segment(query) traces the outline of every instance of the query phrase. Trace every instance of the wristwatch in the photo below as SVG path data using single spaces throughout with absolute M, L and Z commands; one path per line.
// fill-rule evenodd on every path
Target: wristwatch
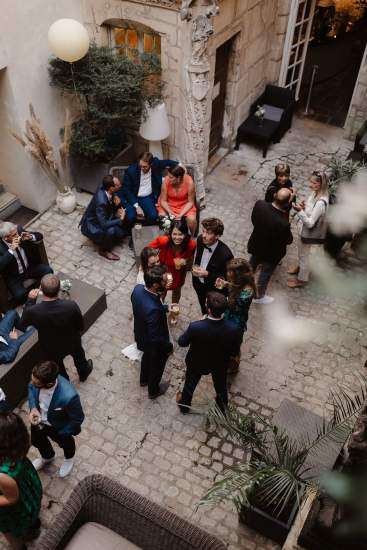
M 139 205 L 137 202 L 133 204 L 133 205 L 136 210 L 139 206 Z

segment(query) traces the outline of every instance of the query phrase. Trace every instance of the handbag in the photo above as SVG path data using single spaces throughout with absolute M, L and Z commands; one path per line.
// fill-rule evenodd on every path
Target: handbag
M 308 244 L 324 244 L 325 240 L 327 228 L 327 223 L 325 214 L 320 217 L 312 228 L 308 228 L 303 224 L 300 236 L 303 243 Z M 323 199 L 319 199 L 325 204 L 325 208 L 327 208 L 327 202 Z M 318 201 L 316 201 L 313 208 L 314 208 Z

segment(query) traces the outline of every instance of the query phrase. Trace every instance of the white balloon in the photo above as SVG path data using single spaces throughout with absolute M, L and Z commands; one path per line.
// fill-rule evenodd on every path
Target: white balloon
M 89 47 L 89 36 L 87 31 L 83 25 L 77 21 L 72 19 L 59 19 L 50 26 L 48 33 L 48 41 L 51 51 L 59 58 L 65 61 L 74 62 L 84 57 L 88 51 Z

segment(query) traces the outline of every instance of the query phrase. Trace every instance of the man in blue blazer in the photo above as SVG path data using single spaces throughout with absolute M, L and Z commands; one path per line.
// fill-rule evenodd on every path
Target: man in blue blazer
M 16 310 L 9 310 L 0 321 L 0 364 L 10 363 L 14 361 L 21 345 L 27 339 L 33 334 L 35 330 L 34 328 L 29 328 L 24 334 L 20 335 L 13 329 L 18 328 L 20 320 L 19 316 Z
M 59 472 L 60 477 L 66 477 L 71 471 L 74 465 L 75 445 L 74 436 L 80 433 L 84 416 L 79 395 L 72 384 L 62 376 L 58 376 L 58 365 L 50 360 L 37 365 L 33 368 L 31 382 L 29 386 L 28 396 L 30 412 L 31 430 L 31 443 L 39 450 L 41 457 L 34 460 L 33 464 L 36 470 L 40 470 L 56 456 L 50 440 L 54 441 L 63 449 L 65 458 Z
M 208 314 L 205 319 L 191 323 L 185 333 L 180 336 L 178 343 L 181 347 L 190 347 L 186 357 L 186 363 L 187 367 L 183 391 L 177 393 L 176 399 L 181 412 L 185 414 L 189 412 L 194 391 L 202 376 L 211 374 L 216 394 L 216 402 L 223 411 L 228 403 L 227 382 L 227 369 L 230 357 L 237 355 L 240 342 L 240 334 L 235 324 L 222 318 L 227 305 L 227 298 L 222 294 L 213 291 L 208 293 L 206 303 Z
M 144 216 L 147 223 L 154 224 L 158 217 L 156 206 L 161 190 L 163 170 L 167 167 L 178 165 L 177 161 L 168 160 L 160 160 L 152 155 L 150 152 L 145 152 L 140 155 L 139 160 L 128 167 L 124 175 L 124 182 L 123 189 L 118 193 L 121 198 L 125 197 L 132 208 L 128 210 L 127 215 L 130 223 L 134 225 L 137 215 Z
M 130 234 L 130 228 L 126 213 L 127 204 L 125 199 L 119 197 L 115 194 L 121 189 L 121 183 L 118 177 L 110 175 L 106 175 L 103 179 L 101 188 L 98 189 L 89 204 L 80 222 L 81 232 L 99 247 L 99 254 L 109 260 L 119 260 L 119 256 L 112 252 L 112 248 L 127 235 Z
M 171 311 L 173 304 L 169 306 L 162 304 L 160 295 L 166 288 L 167 283 L 166 266 L 154 266 L 144 274 L 145 285 L 136 285 L 131 296 L 134 318 L 134 329 L 135 339 L 138 349 L 143 352 L 141 363 L 140 386 L 148 386 L 149 398 L 154 399 L 165 393 L 168 388 L 168 384 L 160 383 L 167 360 L 173 349 L 170 339 L 167 321 L 167 311 Z

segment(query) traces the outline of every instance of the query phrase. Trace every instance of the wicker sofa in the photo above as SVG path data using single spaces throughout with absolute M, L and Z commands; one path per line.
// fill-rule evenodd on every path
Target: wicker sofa
M 114 550 L 139 548 L 149 550 L 225 550 L 226 546 L 220 540 L 151 501 L 124 487 L 117 482 L 101 475 L 92 475 L 85 478 L 76 486 L 65 505 L 64 509 L 55 520 L 50 528 L 42 535 L 37 544 L 37 550 L 60 550 L 64 549 L 91 550 Z M 102 537 L 106 537 L 102 543 Z

